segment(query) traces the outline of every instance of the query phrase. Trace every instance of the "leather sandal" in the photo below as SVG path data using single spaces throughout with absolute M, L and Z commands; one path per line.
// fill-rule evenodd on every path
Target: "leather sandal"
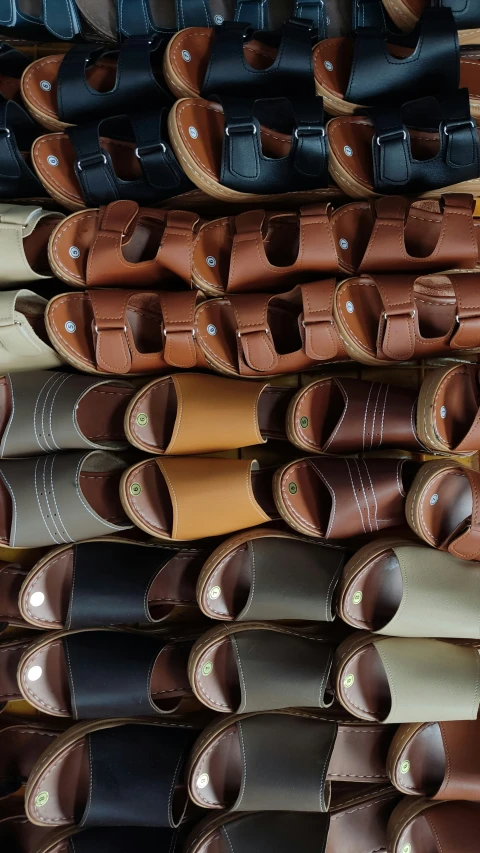
M 455 556 L 467 560 L 480 560 L 479 500 L 480 488 L 480 474 L 452 460 L 427 462 L 422 466 L 415 479 L 407 498 L 406 512 L 409 525 L 419 537 L 435 548 L 448 551 Z
M 0 810 L 0 844 L 3 849 L 8 849 L 10 853 L 38 853 L 40 846 L 47 839 L 47 831 L 43 828 L 33 826 L 25 815 L 22 800 L 18 798 L 12 798 L 7 810 Z M 54 853 L 62 853 L 57 849 Z
M 193 98 L 185 98 L 177 101 L 170 111 L 168 121 L 169 135 L 173 151 L 188 178 L 201 190 L 217 199 L 232 202 L 259 202 L 273 200 L 283 204 L 306 203 L 325 198 L 329 200 L 340 195 L 337 187 L 329 186 L 327 165 L 328 150 L 321 98 L 312 97 L 303 101 L 285 98 L 258 99 L 248 101 L 219 95 L 216 101 Z M 282 120 L 279 128 L 277 118 L 281 114 Z M 276 124 L 271 111 L 277 115 Z
M 45 370 L 61 367 L 65 362 L 50 345 L 46 334 L 44 314 L 47 300 L 26 288 L 19 290 L 0 291 L 0 368 L 1 374 L 32 370 Z
M 29 571 L 18 564 L 0 561 L 0 633 L 10 626 L 16 626 L 24 628 L 30 627 L 29 623 L 23 618 L 19 608 L 19 595 L 21 587 Z
M 460 87 L 469 89 L 472 116 L 480 116 L 480 62 L 469 54 L 460 54 L 456 24 L 451 8 L 425 8 L 414 32 L 403 38 L 396 37 L 393 44 L 389 44 L 389 34 L 379 30 L 374 33 L 364 28 L 357 30 L 354 38 L 330 39 L 320 42 L 313 51 L 313 60 L 317 95 L 323 96 L 325 107 L 331 115 L 351 115 L 363 108 L 395 102 L 402 104 L 409 100 L 431 95 L 453 93 Z
M 290 401 L 286 421 L 287 435 L 290 442 L 303 451 L 319 454 L 345 454 L 397 448 L 404 451 L 423 452 L 426 446 L 419 440 L 419 428 L 416 421 L 421 418 L 420 410 L 417 417 L 418 393 L 413 389 L 397 387 L 386 383 L 355 379 L 339 375 L 317 379 L 302 387 Z
M 31 771 L 45 750 L 64 729 L 50 727 L 44 723 L 38 723 L 31 719 L 19 720 L 13 724 L 0 728 L 0 754 L 1 758 L 0 795 L 0 801 L 13 794 L 19 793 L 27 781 Z
M 229 534 L 241 529 L 259 525 L 279 517 L 272 496 L 272 468 L 260 469 L 256 460 L 196 457 L 155 457 L 138 463 L 127 470 L 122 478 L 120 496 L 124 510 L 134 524 L 152 536 L 171 541 L 186 541 Z
M 475 853 L 478 843 L 478 824 L 480 817 L 480 805 L 466 802 L 434 802 L 421 798 L 416 798 L 414 802 L 410 799 L 401 802 L 393 811 L 387 829 L 388 850 L 392 853 L 402 853 L 406 846 L 414 849 L 413 844 L 420 844 L 420 849 L 426 853 L 453 853 L 456 847 L 464 853 Z
M 57 131 L 70 126 L 112 116 L 117 116 L 130 109 L 133 101 L 138 112 L 161 108 L 172 103 L 171 94 L 161 81 L 162 48 L 160 39 L 134 37 L 124 42 L 117 50 L 88 44 L 76 44 L 65 54 L 44 57 L 33 62 L 23 74 L 21 88 L 23 102 L 36 121 L 50 130 Z
M 360 719 L 385 723 L 427 722 L 476 719 L 479 707 L 478 684 L 480 673 L 480 657 L 477 641 L 462 641 L 462 645 L 434 639 L 418 638 L 379 637 L 373 634 L 357 633 L 343 641 L 337 649 L 335 656 L 336 696 L 345 709 Z
M 67 128 L 65 133 L 38 134 L 32 147 L 32 163 L 41 185 L 62 206 L 72 211 L 108 204 L 121 198 L 135 201 L 145 206 L 176 197 L 181 208 L 181 195 L 192 189 L 192 185 L 186 177 L 171 150 L 166 128 L 168 108 L 135 114 L 115 116 Z
M 332 622 L 335 617 L 333 602 L 336 588 L 346 557 L 344 548 L 304 540 L 289 533 L 262 528 L 234 535 L 218 546 L 206 561 L 199 575 L 197 585 L 197 601 L 205 616 L 216 620 L 242 622 L 249 620 L 285 621 L 290 620 Z
M 403 794 L 427 797 L 437 800 L 462 800 L 479 801 L 478 741 L 480 734 L 480 721 L 476 720 L 407 724 L 399 726 L 390 746 L 387 767 L 391 782 Z
M 264 378 L 310 370 L 324 363 L 348 360 L 348 356 L 333 318 L 333 303 L 336 284 L 334 278 L 296 287 L 288 293 L 279 295 L 257 294 L 233 294 L 228 297 L 205 301 L 197 309 L 195 315 L 196 341 L 203 354 L 209 368 L 224 375 L 245 378 Z
M 421 439 L 432 451 L 459 456 L 468 456 L 480 449 L 480 398 L 479 371 L 475 365 L 464 364 L 428 371 L 420 389 L 418 412 L 418 428 Z
M 250 853 L 254 842 L 259 853 L 273 850 L 283 853 L 294 850 L 298 853 L 326 853 L 330 850 L 347 850 L 355 838 L 355 852 L 368 853 L 373 849 L 380 852 L 386 850 L 386 837 L 388 820 L 397 801 L 394 793 L 368 785 L 363 795 L 332 809 L 330 814 L 284 812 L 278 813 L 255 812 L 244 814 L 223 814 L 203 822 L 192 833 L 186 843 L 185 853 L 229 853 L 231 843 L 237 853 Z
M 174 456 L 217 452 L 266 443 L 268 439 L 285 439 L 285 417 L 292 390 L 267 383 L 257 384 L 202 374 L 184 374 L 180 373 L 154 380 L 145 386 L 132 398 L 125 415 L 125 432 L 131 444 L 149 454 Z
M 405 459 L 370 458 L 366 460 L 324 456 L 326 457 L 306 457 L 287 464 L 275 472 L 273 486 L 275 503 L 283 520 L 299 533 L 316 538 L 342 539 L 405 525 L 405 501 L 408 490 L 419 467 L 418 463 Z
M 15 37 L 22 41 L 51 42 L 52 38 L 69 41 L 81 33 L 81 23 L 80 18 L 75 0 L 59 0 L 55 2 L 45 0 L 40 4 L 30 1 L 22 4 L 19 0 L 8 0 L 2 7 L 2 19 L 0 23 L 3 28 L 15 28 Z
M 242 625 L 218 626 L 209 630 L 196 641 L 191 650 L 188 666 L 189 681 L 195 695 L 199 701 L 215 712 L 236 714 L 294 708 L 329 708 L 333 702 L 329 682 L 334 647 L 324 638 L 267 622 L 249 621 Z
M 425 637 L 478 639 L 478 612 L 474 604 L 480 592 L 480 571 L 467 560 L 460 560 L 449 554 L 436 552 L 422 545 L 398 539 L 387 539 L 364 545 L 346 565 L 338 589 L 337 610 L 342 620 L 353 627 L 395 637 Z
M 35 634 L 27 635 L 19 638 L 0 641 L 0 713 L 4 711 L 6 706 L 10 702 L 15 702 L 24 699 L 18 686 L 17 675 L 18 665 L 23 653 L 30 645 Z
M 448 4 L 452 11 L 457 28 L 460 44 L 465 45 L 480 44 L 480 11 L 474 0 L 451 0 Z M 385 10 L 400 29 L 408 32 L 414 28 L 422 13 L 428 6 L 428 0 L 382 0 Z
M 12 100 L 0 100 L 0 199 L 11 202 L 22 201 L 29 201 L 34 202 L 50 200 L 50 195 L 44 188 L 33 171 L 34 167 L 30 149 L 41 132 L 40 127 L 19 104 Z
M 460 355 L 479 351 L 480 345 L 478 322 L 480 315 L 480 302 L 477 295 L 478 273 L 444 275 L 387 275 L 363 276 L 345 280 L 337 287 L 334 303 L 335 322 L 350 357 L 364 364 L 375 366 L 445 356 L 456 358 Z
M 126 466 L 123 460 L 114 454 L 102 451 L 53 454 L 46 456 L 0 460 L 0 544 L 4 547 L 18 548 L 45 547 L 113 534 L 131 527 L 121 508 L 118 487 L 121 473 Z
M 48 304 L 45 316 L 46 327 L 51 342 L 64 361 L 82 372 L 99 375 L 117 374 L 121 375 L 134 374 L 138 375 L 157 374 L 170 371 L 172 367 L 182 369 L 205 366 L 204 358 L 196 344 L 194 324 L 195 305 L 203 298 L 198 292 L 172 293 L 153 291 L 92 289 L 83 293 L 70 293 L 57 295 Z
M 478 128 L 471 116 L 468 92 L 465 88 L 453 94 L 431 96 L 408 102 L 402 106 L 394 105 L 374 107 L 366 114 L 335 118 L 328 123 L 327 131 L 330 149 L 329 166 L 331 177 L 346 194 L 354 198 L 401 193 L 438 197 L 444 192 L 480 193 L 480 152 Z
M 192 645 L 191 641 L 178 641 L 139 632 L 106 628 L 96 630 L 64 631 L 49 633 L 30 645 L 22 657 L 17 672 L 18 684 L 24 698 L 40 712 L 57 717 L 71 718 L 75 720 L 180 714 L 200 707 L 193 698 L 187 675 L 188 656 Z
M 200 736 L 192 750 L 187 771 L 190 797 L 196 805 L 211 809 L 229 809 L 229 813 L 255 811 L 325 812 L 329 810 L 332 781 L 353 782 L 383 782 L 386 777 L 386 756 L 392 736 L 392 728 L 372 725 L 367 727 L 351 723 L 338 723 L 312 712 L 296 711 L 232 716 L 210 724 Z
M 52 270 L 58 278 L 77 288 L 98 286 L 138 288 L 191 287 L 191 277 L 193 242 L 201 223 L 197 214 L 185 211 L 142 208 L 134 201 L 119 200 L 97 210 L 91 209 L 71 214 L 52 233 L 48 249 L 49 260 Z
M 28 625 L 44 630 L 74 630 L 118 626 L 152 628 L 164 622 L 196 621 L 200 613 L 196 601 L 196 583 L 207 552 L 197 548 L 169 548 L 128 541 L 120 538 L 111 537 L 69 545 L 64 545 L 49 552 L 40 559 L 28 573 L 24 572 L 14 586 L 17 593 L 17 605 Z
M 0 204 L 0 250 L 3 262 L 0 271 L 0 287 L 5 289 L 20 284 L 43 281 L 51 278 L 47 249 L 49 239 L 53 230 L 64 218 L 63 214 L 44 210 L 40 207 L 20 205 Z
M 82 850 L 86 853 L 92 853 L 96 850 L 110 850 L 116 853 L 132 853 L 139 847 L 143 850 L 154 850 L 158 853 L 181 853 L 184 834 L 182 830 L 162 828 L 136 827 L 101 827 L 84 830 L 80 828 L 73 828 L 50 832 L 42 845 L 35 849 L 35 853 L 65 853 L 66 849 L 74 845 L 78 851 Z M 43 831 L 31 825 L 33 830 Z
M 29 60 L 25 54 L 3 41 L 0 43 L 0 94 L 3 99 L 8 100 L 14 100 L 21 103 L 20 91 L 22 74 L 29 64 Z
M 139 722 L 131 717 L 118 720 L 101 720 L 75 725 L 57 738 L 55 742 L 43 755 L 30 775 L 25 794 L 25 810 L 30 821 L 37 826 L 62 828 L 77 825 L 87 829 L 108 825 L 125 826 L 177 827 L 183 818 L 187 804 L 187 790 L 183 782 L 184 766 L 190 745 L 195 736 L 191 729 L 172 722 L 166 723 L 158 721 Z
M 36 370 L 14 373 L 0 377 L 0 458 L 21 457 L 64 450 L 91 449 L 114 450 L 126 449 L 129 445 L 124 433 L 123 420 L 127 405 L 132 396 L 134 389 L 131 383 L 124 381 L 98 381 L 75 374 Z

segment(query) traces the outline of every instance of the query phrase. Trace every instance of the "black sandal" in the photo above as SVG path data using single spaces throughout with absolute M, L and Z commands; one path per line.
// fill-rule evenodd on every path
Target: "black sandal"
M 29 66 L 22 79 L 22 93 L 23 101 L 34 118 L 49 130 L 60 130 L 72 125 L 120 115 L 134 106 L 136 112 L 158 109 L 172 104 L 173 99 L 167 87 L 162 85 L 161 76 L 164 42 L 161 38 L 133 37 L 123 43 L 117 51 L 89 44 L 76 44 L 67 54 L 38 59 Z
M 0 199 L 13 201 L 22 200 L 45 200 L 46 194 L 42 185 L 28 165 L 32 145 L 41 131 L 39 127 L 18 103 L 11 101 L 0 101 Z
M 21 103 L 20 92 L 20 83 L 22 75 L 29 64 L 28 58 L 22 53 L 5 42 L 0 42 L 0 99 L 11 100 L 15 100 Z
M 4 28 L 15 28 L 15 36 L 21 40 L 38 42 L 47 41 L 52 41 L 52 36 L 57 39 L 70 41 L 81 32 L 81 23 L 80 18 L 75 0 L 56 0 L 52 2 L 45 0 L 41 3 L 32 5 L 39 9 L 38 14 L 29 14 L 22 10 L 26 7 L 17 0 L 8 0 L 0 5 L 0 13 L 4 13 L 0 19 L 0 30 Z

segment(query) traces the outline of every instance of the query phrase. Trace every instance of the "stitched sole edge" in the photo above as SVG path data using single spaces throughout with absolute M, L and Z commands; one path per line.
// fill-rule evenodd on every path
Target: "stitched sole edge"
M 434 478 L 440 473 L 461 468 L 461 463 L 450 460 L 444 460 L 442 461 L 431 461 L 423 465 L 416 475 L 406 497 L 405 513 L 407 522 L 413 531 L 424 541 L 432 547 L 438 547 L 430 539 L 428 533 L 424 530 L 420 520 L 420 507 L 423 501 L 424 492 Z

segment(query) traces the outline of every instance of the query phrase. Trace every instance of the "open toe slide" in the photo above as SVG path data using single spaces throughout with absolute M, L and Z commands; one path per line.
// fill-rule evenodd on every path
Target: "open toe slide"
M 126 466 L 125 462 L 114 454 L 102 451 L 93 451 L 85 453 L 76 452 L 24 458 L 0 460 L 0 543 L 5 547 L 46 547 L 111 534 L 132 527 L 122 510 L 118 489 L 121 475 Z
M 257 714 L 226 718 L 207 727 L 196 743 L 191 753 L 188 770 L 190 796 L 196 804 L 204 808 L 238 811 L 279 811 L 324 812 L 329 810 L 332 781 L 381 782 L 386 778 L 386 756 L 392 736 L 392 728 L 372 725 L 342 724 L 303 711 Z
M 480 817 L 480 804 L 465 802 L 433 802 L 422 798 L 408 799 L 400 803 L 394 810 L 389 821 L 387 831 L 387 846 L 389 853 L 402 853 L 406 850 L 420 850 L 424 853 L 449 853 L 459 849 L 464 853 L 475 853 L 478 848 L 478 829 Z
M 480 521 L 479 516 L 480 474 L 452 460 L 426 462 L 417 474 L 407 498 L 406 514 L 408 523 L 417 535 L 433 547 L 448 551 L 455 556 L 468 560 L 480 560 Z
M 127 470 L 122 478 L 120 496 L 126 513 L 136 525 L 149 534 L 162 539 L 185 541 L 231 533 L 237 530 L 258 525 L 278 518 L 272 495 L 272 468 L 260 469 L 256 460 L 219 459 L 196 457 L 186 457 L 160 458 L 156 457 L 138 463 Z
M 52 231 L 65 218 L 62 214 L 43 209 L 37 206 L 7 204 L 0 204 L 0 250 L 3 261 L 0 273 L 0 289 L 11 289 L 13 285 L 20 286 L 26 283 L 50 280 L 52 276 L 49 265 L 47 247 Z
M 29 571 L 19 565 L 0 561 L 0 633 L 10 625 L 28 628 L 30 624 L 25 621 L 19 607 L 19 595 L 22 584 Z
M 25 807 L 28 818 L 34 825 L 51 828 L 79 825 L 87 829 L 100 825 L 176 827 L 183 818 L 187 803 L 187 790 L 183 782 L 184 766 L 194 735 L 190 729 L 174 723 L 152 722 L 138 722 L 130 717 L 117 720 L 103 720 L 75 725 L 58 737 L 53 745 L 47 750 L 31 772 L 25 794 Z
M 283 466 L 274 474 L 274 498 L 279 512 L 284 521 L 300 533 L 318 538 L 341 539 L 404 525 L 405 521 L 405 497 L 418 468 L 418 464 L 405 459 L 373 459 L 361 460 L 327 456 L 323 457 L 306 457 Z
M 60 450 L 92 449 L 119 450 L 129 447 L 124 432 L 123 421 L 125 412 L 134 390 L 130 383 L 122 380 L 110 381 L 97 381 L 88 377 L 52 371 L 33 370 L 0 376 L 0 458 L 21 457 Z
M 273 626 L 267 622 L 248 622 L 243 625 L 217 626 L 201 636 L 191 649 L 188 668 L 190 683 L 197 698 L 211 710 L 226 713 L 247 713 L 297 707 L 308 708 L 329 708 L 334 699 L 328 687 L 334 647 L 322 637 L 312 637 L 298 631 L 281 626 Z
M 391 782 L 401 792 L 408 795 L 422 796 L 443 800 L 480 800 L 479 783 L 479 750 L 480 720 L 460 721 L 407 724 L 399 726 L 390 746 L 387 767 Z
M 192 245 L 200 223 L 199 215 L 187 211 L 140 208 L 135 201 L 119 200 L 99 209 L 90 209 L 69 215 L 52 233 L 48 248 L 48 255 L 52 270 L 62 280 L 75 287 L 150 287 L 157 289 L 162 286 L 189 288 L 191 284 Z
M 274 850 L 278 853 L 287 853 L 294 850 L 298 853 L 331 853 L 350 849 L 353 837 L 355 841 L 354 853 L 368 853 L 372 850 L 385 851 L 388 820 L 397 801 L 395 793 L 383 790 L 370 791 L 371 786 L 367 786 L 364 795 L 333 809 L 329 815 L 290 812 L 274 813 L 256 812 L 244 814 L 224 814 L 205 821 L 196 828 L 186 843 L 185 853 L 230 853 L 232 844 L 237 853 L 250 853 L 254 849 L 260 851 Z
M 336 695 L 346 710 L 360 719 L 385 723 L 401 723 L 417 721 L 469 720 L 477 718 L 479 704 L 478 687 L 480 675 L 480 656 L 474 641 L 462 645 L 431 639 L 389 638 L 379 638 L 373 634 L 349 637 L 337 649 L 335 658 L 336 680 Z
M 462 364 L 428 371 L 420 389 L 418 408 L 418 423 L 419 435 L 424 444 L 435 451 L 458 456 L 470 455 L 480 449 L 480 400 L 479 369 L 474 365 Z
M 471 45 L 480 44 L 480 14 L 476 0 L 451 0 L 448 5 L 452 10 L 458 30 L 458 37 L 461 45 Z M 422 13 L 429 5 L 428 0 L 382 0 L 386 11 L 398 27 L 407 32 L 414 28 Z
M 230 621 L 263 620 L 294 620 L 330 622 L 334 619 L 333 603 L 336 587 L 346 556 L 343 548 L 303 540 L 291 534 L 265 529 L 259 529 L 236 535 L 223 542 L 208 558 L 200 573 L 197 585 L 197 601 L 204 614 L 211 619 Z
M 142 388 L 131 401 L 125 416 L 125 429 L 130 443 L 144 452 L 161 455 L 179 455 L 200 454 L 234 449 L 265 443 L 268 438 L 285 439 L 285 419 L 287 407 L 292 394 L 291 389 L 267 384 L 257 384 L 213 376 L 192 373 L 173 375 L 154 380 Z
M 2 373 L 35 370 L 45 370 L 61 367 L 64 361 L 50 345 L 46 331 L 44 316 L 47 300 L 30 290 L 23 289 L 19 290 L 0 290 L 0 311 L 3 319 L 0 325 L 0 369 Z
M 353 627 L 396 637 L 478 638 L 478 612 L 474 604 L 480 594 L 480 568 L 466 560 L 460 560 L 448 553 L 439 553 L 415 543 L 392 539 L 371 543 L 360 549 L 345 567 L 338 593 L 337 609 L 342 619 Z
M 0 760 L 1 764 L 0 789 L 0 801 L 4 798 L 19 792 L 26 783 L 32 769 L 42 754 L 63 729 L 50 727 L 44 724 L 37 723 L 33 720 L 24 720 L 0 729 Z
M 91 851 L 100 850 L 104 853 L 131 853 L 135 850 L 153 850 L 157 853 L 181 853 L 184 832 L 175 829 L 140 827 L 125 827 L 101 827 L 84 830 L 80 828 L 49 832 L 48 837 L 41 846 L 35 849 L 35 853 L 66 853 L 70 848 L 87 852 Z M 33 829 L 40 829 L 30 824 Z M 12 853 L 18 853 L 15 849 Z
M 23 655 L 18 668 L 18 682 L 25 699 L 39 711 L 54 716 L 72 718 L 76 720 L 135 716 L 146 717 L 161 714 L 177 714 L 185 711 L 188 704 L 195 706 L 187 676 L 187 662 L 192 642 L 179 642 L 132 631 L 120 631 L 116 629 L 85 630 L 49 633 L 32 644 Z
M 46 630 L 95 628 L 113 626 L 152 627 L 165 621 L 194 620 L 199 614 L 195 596 L 195 587 L 206 553 L 196 549 L 155 546 L 109 537 L 60 547 L 43 556 L 29 572 L 17 597 L 22 614 L 31 626 Z
M 287 434 L 290 441 L 297 447 L 309 453 L 346 454 L 399 447 L 404 451 L 420 451 L 424 448 L 417 436 L 415 419 L 418 396 L 416 391 L 393 386 L 386 383 L 372 382 L 339 376 L 321 378 L 306 385 L 297 392 L 291 401 L 287 415 Z
M 5 640 L 0 643 L 0 712 L 4 710 L 7 703 L 13 701 L 21 700 L 23 697 L 19 689 L 17 679 L 17 671 L 19 662 L 24 652 L 32 642 L 33 636 L 28 636 L 13 640 Z

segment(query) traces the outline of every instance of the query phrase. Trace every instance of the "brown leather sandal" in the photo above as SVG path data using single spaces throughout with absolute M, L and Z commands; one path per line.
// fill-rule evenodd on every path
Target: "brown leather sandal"
M 419 849 L 424 853 L 453 853 L 457 847 L 464 853 L 475 853 L 478 845 L 478 822 L 480 818 L 480 804 L 465 802 L 437 802 L 418 797 L 414 799 L 406 798 L 398 804 L 392 813 L 387 828 L 387 848 L 390 853 L 403 853 L 406 848 L 412 850 Z
M 378 725 L 365 726 L 328 719 L 318 713 L 298 711 L 232 716 L 209 725 L 198 739 L 191 753 L 188 769 L 190 797 L 196 805 L 211 809 L 230 809 L 229 813 L 255 811 L 279 811 L 320 812 L 329 810 L 332 781 L 383 782 L 386 776 L 386 756 L 392 736 L 392 728 Z
M 221 299 L 209 300 L 197 308 L 195 316 L 196 340 L 210 369 L 228 376 L 265 378 L 312 369 L 324 362 L 348 360 L 348 356 L 333 320 L 333 306 L 335 278 L 298 286 L 288 293 L 274 296 L 266 294 L 237 294 Z
M 35 633 L 31 633 L 30 636 L 25 635 L 18 639 L 11 640 L 3 640 L 0 644 L 0 714 L 5 708 L 7 703 L 22 700 L 23 698 L 18 685 L 17 678 L 17 671 L 19 662 L 24 652 L 30 645 L 35 637 Z
M 317 538 L 342 539 L 405 525 L 405 498 L 419 465 L 407 459 L 392 459 L 376 458 L 364 460 L 325 456 L 321 457 L 307 457 L 287 464 L 277 470 L 274 476 L 274 496 L 278 511 L 285 522 L 302 534 Z
M 139 632 L 106 628 L 97 630 L 61 631 L 47 634 L 31 644 L 22 657 L 17 671 L 18 684 L 24 698 L 40 712 L 57 717 L 80 719 L 124 717 L 128 714 L 141 717 L 184 713 L 201 707 L 193 697 L 187 675 L 187 664 L 192 641 L 177 641 Z
M 278 518 L 272 494 L 272 468 L 260 469 L 256 460 L 246 460 L 198 457 L 156 457 L 138 463 L 127 470 L 122 478 L 120 496 L 125 511 L 137 527 L 157 538 L 178 541 L 185 541 L 232 533 L 240 529 L 252 527 Z
M 153 288 L 157 289 L 161 286 L 191 286 L 192 244 L 201 222 L 197 214 L 187 211 L 141 208 L 135 201 L 119 200 L 99 209 L 91 209 L 70 215 L 53 231 L 49 243 L 48 254 L 51 267 L 56 276 L 67 283 L 76 287 L 92 287 L 99 286 Z
M 326 454 L 346 454 L 396 448 L 405 451 L 421 451 L 425 449 L 418 436 L 417 427 L 417 411 L 418 395 L 416 391 L 384 383 L 351 378 L 339 375 L 315 380 L 301 388 L 294 396 L 289 405 L 286 422 L 288 439 L 297 447 L 309 453 Z
M 93 374 L 130 374 L 145 375 L 152 373 L 168 372 L 171 367 L 184 369 L 207 366 L 205 360 L 196 344 L 194 325 L 195 305 L 204 298 L 199 292 L 174 293 L 151 291 L 96 289 L 82 293 L 69 293 L 56 296 L 47 304 L 45 323 L 51 343 L 67 363 L 79 370 Z
M 478 759 L 478 745 L 480 734 L 480 720 L 444 722 L 405 724 L 399 727 L 392 741 L 388 756 L 387 769 L 391 782 L 403 794 L 427 797 L 437 800 L 465 800 L 480 801 Z
M 476 365 L 463 364 L 428 371 L 420 390 L 418 408 L 418 428 L 421 439 L 433 451 L 459 456 L 470 455 L 480 449 L 480 400 L 479 369 Z
M 28 574 L 28 570 L 17 564 L 0 561 L 0 633 L 10 625 L 25 628 L 30 627 L 28 622 L 24 618 L 19 607 L 19 595 L 22 584 Z
M 1 763 L 0 778 L 0 801 L 9 796 L 18 793 L 26 783 L 31 771 L 44 751 L 64 729 L 60 727 L 55 728 L 45 723 L 38 723 L 31 719 L 23 720 L 19 719 L 13 724 L 0 728 L 0 759 Z
M 142 388 L 131 401 L 125 414 L 125 431 L 131 444 L 147 453 L 162 455 L 184 455 L 209 453 L 267 443 L 267 439 L 285 439 L 285 420 L 287 407 L 292 395 L 292 389 L 263 383 L 258 385 L 204 374 L 174 374 L 154 380 Z
M 390 276 L 386 275 L 364 276 L 345 280 L 337 287 L 334 303 L 334 318 L 348 353 L 353 359 L 368 365 L 392 364 L 425 358 L 446 356 L 457 357 L 461 353 L 480 352 L 480 337 L 478 331 L 478 319 L 480 315 L 480 301 L 477 294 L 479 275 L 475 273 L 445 275 L 406 275 Z
M 333 656 L 333 645 L 323 637 L 311 636 L 306 632 L 264 622 L 249 621 L 242 625 L 219 626 L 211 629 L 197 640 L 191 650 L 188 667 L 189 681 L 198 700 L 217 713 L 240 713 L 276 710 L 284 708 L 329 708 L 334 700 L 329 688 L 329 679 Z
M 453 460 L 427 462 L 422 466 L 415 479 L 408 495 L 406 507 L 407 521 L 416 534 L 430 545 L 441 550 L 447 550 L 455 556 L 468 560 L 480 561 L 480 521 L 479 517 L 480 473 L 463 466 Z

